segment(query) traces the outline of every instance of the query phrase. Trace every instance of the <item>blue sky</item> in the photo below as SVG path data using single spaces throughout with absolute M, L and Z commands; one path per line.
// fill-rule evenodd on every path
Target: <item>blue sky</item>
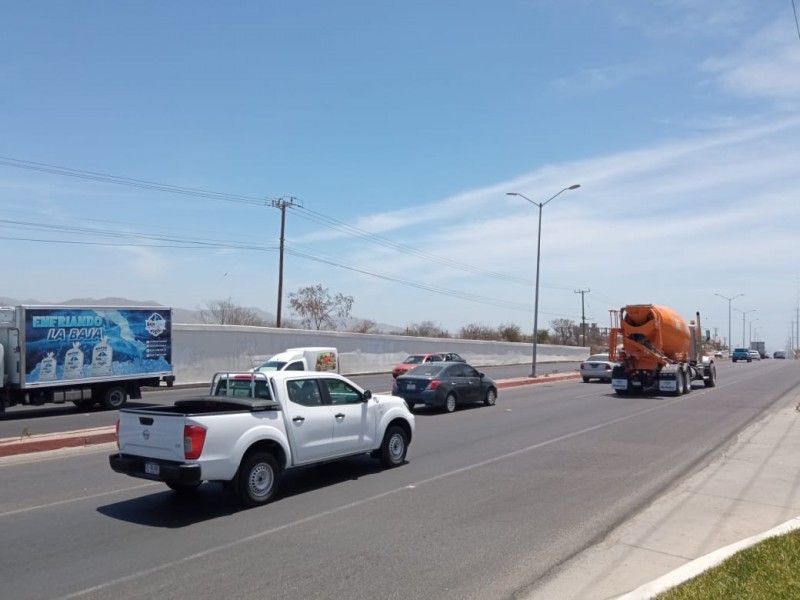
M 665 304 L 690 317 L 700 310 L 704 327 L 728 338 L 728 302 L 715 294 L 731 297 L 734 346 L 752 334 L 772 349 L 785 348 L 800 299 L 800 202 L 800 39 L 791 0 L 667 0 L 648 2 L 612 0 L 337 2 L 76 2 L 5 3 L 0 29 L 0 251 L 5 256 L 3 296 L 55 303 L 75 297 L 125 297 L 192 309 L 222 298 L 276 312 L 280 215 L 271 200 L 297 198 L 286 217 L 285 294 L 314 283 L 354 297 L 353 315 L 399 326 L 430 320 L 453 332 L 468 323 L 532 327 L 538 208 L 508 191 L 542 202 L 573 183 L 582 187 L 562 194 L 543 209 L 539 326 L 559 317 L 581 321 L 581 289 L 586 290 L 586 320 L 608 326 L 609 310 L 633 303 Z

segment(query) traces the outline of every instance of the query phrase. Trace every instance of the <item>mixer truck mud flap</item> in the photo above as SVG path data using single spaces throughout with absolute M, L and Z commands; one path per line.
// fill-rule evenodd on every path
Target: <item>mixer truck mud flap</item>
M 673 394 L 677 392 L 678 387 L 678 383 L 674 373 L 669 374 L 663 374 L 659 379 L 659 391 Z
M 612 380 L 611 378 L 612 389 L 621 394 L 627 393 L 631 382 L 626 374 L 625 370 L 618 366 L 613 368 L 612 373 Z

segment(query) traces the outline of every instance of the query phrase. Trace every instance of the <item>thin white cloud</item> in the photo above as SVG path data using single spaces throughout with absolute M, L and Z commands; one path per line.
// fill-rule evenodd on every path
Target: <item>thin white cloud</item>
M 754 36 L 746 41 L 739 50 L 729 55 L 710 58 L 702 63 L 701 69 L 711 74 L 714 82 L 728 92 L 742 97 L 772 100 L 778 104 L 787 108 L 797 108 L 800 97 L 800 42 L 797 38 L 796 27 L 793 21 L 782 19 L 761 30 Z

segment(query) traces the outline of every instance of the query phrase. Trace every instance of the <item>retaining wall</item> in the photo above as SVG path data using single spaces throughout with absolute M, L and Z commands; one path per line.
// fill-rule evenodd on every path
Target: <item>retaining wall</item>
M 424 338 L 383 334 L 360 334 L 356 333 L 222 325 L 190 324 L 173 324 L 173 362 L 176 381 L 180 383 L 193 383 L 208 382 L 216 371 L 250 369 L 287 348 L 314 346 L 330 346 L 338 348 L 341 373 L 346 375 L 390 372 L 392 367 L 406 358 L 408 354 L 444 351 L 456 352 L 474 366 L 530 364 L 532 350 L 531 343 L 523 343 L 434 338 Z M 539 344 L 537 350 L 537 363 L 572 362 L 583 360 L 589 353 L 590 348 Z

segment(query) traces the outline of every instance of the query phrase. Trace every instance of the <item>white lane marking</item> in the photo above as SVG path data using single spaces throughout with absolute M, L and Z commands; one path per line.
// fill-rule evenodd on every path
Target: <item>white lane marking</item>
M 36 505 L 4 512 L 0 513 L 0 518 L 19 514 L 36 510 L 52 508 L 53 507 L 78 502 L 85 500 L 98 498 L 153 486 L 158 485 L 157 483 L 148 483 L 122 489 L 104 492 L 73 498 L 62 500 L 40 505 Z
M 662 409 L 686 400 L 688 396 L 682 396 L 619 418 L 614 419 L 520 449 L 464 467 L 456 469 L 410 484 L 337 507 L 250 535 L 237 540 L 209 548 L 203 551 L 119 578 L 62 596 L 59 600 L 69 600 L 100 591 L 185 564 L 200 558 L 228 550 L 284 530 L 330 516 L 423 485 L 434 482 L 534 450 L 623 422 L 630 419 Z

